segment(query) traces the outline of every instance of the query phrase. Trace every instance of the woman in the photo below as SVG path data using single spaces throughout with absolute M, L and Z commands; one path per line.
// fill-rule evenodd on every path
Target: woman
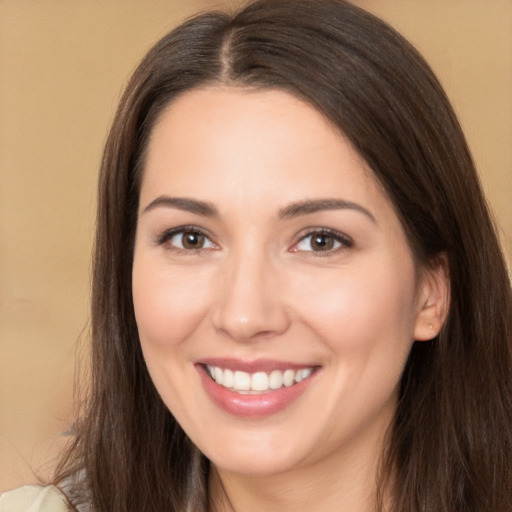
M 101 173 L 92 306 L 93 370 L 91 392 L 76 426 L 76 436 L 54 480 L 77 510 L 112 511 L 348 510 L 353 511 L 509 511 L 511 507 L 511 293 L 506 268 L 462 132 L 443 91 L 420 55 L 387 25 L 352 5 L 332 0 L 265 0 L 252 3 L 234 16 L 212 12 L 189 21 L 161 40 L 138 67 L 122 100 L 105 149 Z M 43 491 L 62 502 L 51 486 Z

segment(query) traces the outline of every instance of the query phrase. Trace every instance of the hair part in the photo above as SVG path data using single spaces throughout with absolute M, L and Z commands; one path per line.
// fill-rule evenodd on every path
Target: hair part
M 105 147 L 100 176 L 92 294 L 92 390 L 77 425 L 75 442 L 59 467 L 57 482 L 81 472 L 83 487 L 72 485 L 74 496 L 91 502 L 95 512 L 208 511 L 208 461 L 199 453 L 158 396 L 146 368 L 139 341 L 132 303 L 131 278 L 139 192 L 147 146 L 153 127 L 166 106 L 184 92 L 208 85 L 282 89 L 310 103 L 343 132 L 372 170 L 396 209 L 419 265 L 439 265 L 439 254 L 446 259 L 451 291 L 450 313 L 440 335 L 430 342 L 414 343 L 402 378 L 397 413 L 389 434 L 380 475 L 380 496 L 390 497 L 392 511 L 505 512 L 512 508 L 512 489 L 508 478 L 512 462 L 512 381 L 511 377 L 512 299 L 506 267 L 467 144 L 449 101 L 427 64 L 414 48 L 384 22 L 343 0 L 263 0 L 251 3 L 234 15 L 218 12 L 202 14 L 181 25 L 156 44 L 136 70 L 122 98 Z

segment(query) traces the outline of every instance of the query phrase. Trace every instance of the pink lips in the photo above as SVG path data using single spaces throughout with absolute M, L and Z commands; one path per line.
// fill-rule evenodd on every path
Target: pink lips
M 283 410 L 303 394 L 311 383 L 315 376 L 316 371 L 308 378 L 289 387 L 283 387 L 258 394 L 242 394 L 226 388 L 216 383 L 209 375 L 205 365 L 216 366 L 226 369 L 239 370 L 249 373 L 262 372 L 269 372 L 275 369 L 283 370 L 290 369 L 297 370 L 306 366 L 302 365 L 265 360 L 250 362 L 245 362 L 228 359 L 210 359 L 198 361 L 196 364 L 204 389 L 214 404 L 227 413 L 239 417 L 256 419 L 271 415 Z

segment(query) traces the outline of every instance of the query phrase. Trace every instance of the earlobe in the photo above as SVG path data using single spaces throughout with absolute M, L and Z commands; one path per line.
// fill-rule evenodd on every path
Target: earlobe
M 431 340 L 438 335 L 448 315 L 450 299 L 450 288 L 448 266 L 448 259 L 444 253 L 437 257 L 431 264 L 423 268 L 421 272 L 421 277 L 418 292 L 418 309 L 415 322 L 414 337 L 415 341 L 426 341 Z

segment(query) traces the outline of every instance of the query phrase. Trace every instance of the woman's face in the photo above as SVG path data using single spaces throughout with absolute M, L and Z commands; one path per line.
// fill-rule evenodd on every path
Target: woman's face
M 406 238 L 395 212 L 370 171 L 348 141 L 313 108 L 285 92 L 275 90 L 257 91 L 210 87 L 185 93 L 166 109 L 151 135 L 141 188 L 133 272 L 133 299 L 141 343 L 151 377 L 162 399 L 195 444 L 219 468 L 231 472 L 258 475 L 279 473 L 323 461 L 374 458 L 396 408 L 398 383 L 414 338 L 421 329 L 424 297 Z

